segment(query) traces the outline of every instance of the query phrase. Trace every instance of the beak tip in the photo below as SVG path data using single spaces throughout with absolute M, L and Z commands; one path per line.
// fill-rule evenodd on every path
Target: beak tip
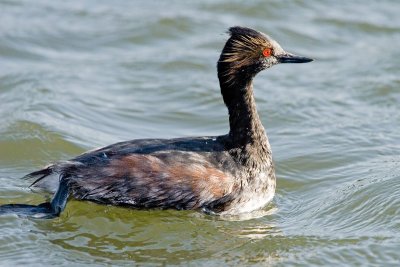
M 306 63 L 314 61 L 314 59 L 300 56 L 295 55 L 291 54 L 287 54 L 283 55 L 278 58 L 280 63 Z

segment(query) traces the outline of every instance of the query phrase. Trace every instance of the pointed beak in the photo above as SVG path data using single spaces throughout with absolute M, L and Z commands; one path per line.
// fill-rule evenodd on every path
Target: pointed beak
M 293 54 L 287 53 L 284 54 L 276 56 L 280 64 L 281 63 L 307 63 L 313 61 L 313 59 L 305 57 L 299 56 Z

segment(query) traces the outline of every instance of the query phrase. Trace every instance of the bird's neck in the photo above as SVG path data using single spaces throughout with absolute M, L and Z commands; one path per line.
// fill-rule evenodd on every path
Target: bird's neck
M 229 112 L 229 123 L 230 125 L 229 140 L 233 148 L 241 148 L 250 153 L 256 154 L 259 158 L 270 154 L 270 148 L 264 128 L 260 120 L 256 107 L 253 91 L 253 76 L 241 77 L 235 74 L 233 79 L 226 79 L 224 75 L 219 75 L 222 96 Z

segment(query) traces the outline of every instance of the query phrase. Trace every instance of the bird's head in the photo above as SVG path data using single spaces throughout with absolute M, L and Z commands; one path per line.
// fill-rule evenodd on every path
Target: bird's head
M 229 29 L 230 38 L 227 41 L 223 49 L 217 65 L 220 82 L 228 84 L 228 85 L 234 82 L 238 79 L 245 80 L 253 77 L 259 72 L 276 64 L 283 63 L 304 63 L 312 61 L 312 59 L 291 54 L 283 50 L 281 46 L 274 40 L 265 34 L 249 28 L 236 26 Z

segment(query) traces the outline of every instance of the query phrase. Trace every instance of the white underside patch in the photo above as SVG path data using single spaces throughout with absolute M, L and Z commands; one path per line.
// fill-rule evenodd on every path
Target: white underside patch
M 274 190 L 271 190 L 266 194 L 256 196 L 252 196 L 248 201 L 243 202 L 235 203 L 234 207 L 228 210 L 224 211 L 219 214 L 223 215 L 235 215 L 243 213 L 248 213 L 253 211 L 258 210 L 264 207 L 270 202 L 271 202 L 274 196 Z

